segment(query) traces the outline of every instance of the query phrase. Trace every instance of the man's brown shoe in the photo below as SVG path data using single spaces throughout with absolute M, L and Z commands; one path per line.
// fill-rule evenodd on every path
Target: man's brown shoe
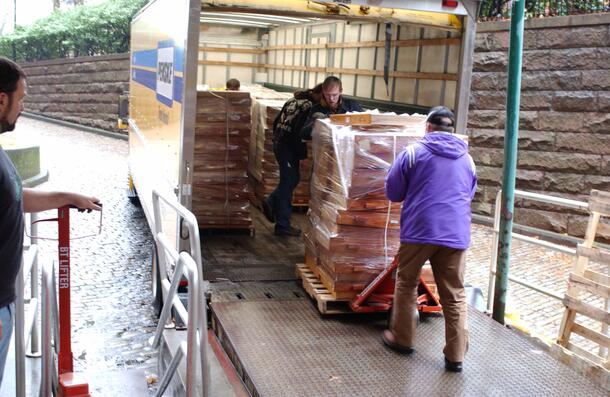
M 386 329 L 382 333 L 381 337 L 383 342 L 387 347 L 396 352 L 403 354 L 409 355 L 413 353 L 414 349 L 411 347 L 401 345 L 395 342 L 394 334 L 390 330 Z

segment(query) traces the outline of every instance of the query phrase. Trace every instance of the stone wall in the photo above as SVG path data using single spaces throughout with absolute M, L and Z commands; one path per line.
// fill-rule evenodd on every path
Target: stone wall
M 118 96 L 129 89 L 129 54 L 120 54 L 115 55 L 54 60 L 21 64 L 27 74 L 28 87 L 25 105 L 25 111 L 63 120 L 110 131 L 117 131 L 117 118 Z
M 610 190 L 610 14 L 551 18 L 527 21 L 525 25 L 517 180 L 517 189 L 586 201 L 591 189 Z M 509 35 L 507 22 L 479 23 L 476 41 L 468 128 L 471 141 L 471 151 L 478 168 L 479 187 L 473 207 L 474 212 L 493 216 L 493 205 L 496 194 L 501 186 L 502 176 Z M 572 211 L 527 201 L 516 201 L 515 222 L 571 235 L 582 236 L 586 227 L 587 217 L 585 212 Z M 604 235 L 610 238 L 610 225 L 605 224 L 600 227 Z

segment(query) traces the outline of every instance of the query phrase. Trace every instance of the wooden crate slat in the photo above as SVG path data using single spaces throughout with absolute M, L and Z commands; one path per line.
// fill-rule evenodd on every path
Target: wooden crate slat
M 588 360 L 594 364 L 598 365 L 602 365 L 603 364 L 602 360 L 599 356 L 595 355 L 584 349 L 570 342 L 571 343 L 568 343 L 566 347 L 573 352 L 579 356 Z
M 566 308 L 559 331 L 558 344 L 567 348 L 584 360 L 590 362 L 597 367 L 592 369 L 597 371 L 601 368 L 606 370 L 610 369 L 610 362 L 608 352 L 610 345 L 610 337 L 606 335 L 610 318 L 610 313 L 605 309 L 598 308 L 578 300 L 579 291 L 583 289 L 592 294 L 603 298 L 607 304 L 610 293 L 610 277 L 602 273 L 596 272 L 587 268 L 590 260 L 599 263 L 610 264 L 610 253 L 593 246 L 601 216 L 610 216 L 610 192 L 592 190 L 590 195 L 589 210 L 590 214 L 583 243 L 578 245 L 576 252 L 577 256 L 572 271 L 569 276 L 568 290 L 562 302 Z M 571 333 L 575 333 L 599 345 L 599 350 L 605 357 L 595 355 L 569 341 Z M 603 323 L 601 333 L 575 322 L 576 314 L 580 314 Z
M 610 204 L 610 191 L 605 191 L 594 189 L 592 189 L 590 195 L 591 200 L 593 201 L 600 202 L 608 204 Z
M 388 216 L 388 213 L 368 211 L 337 211 L 336 223 L 339 225 L 348 225 L 368 227 L 382 228 L 388 225 L 389 228 L 396 229 L 400 229 L 400 213 L 396 211 Z
M 580 373 L 584 374 L 592 379 L 600 380 L 599 384 L 608 384 L 609 376 L 607 373 L 602 373 L 605 371 L 600 371 L 600 365 L 586 358 L 579 355 L 565 347 L 557 344 L 550 345 L 549 353 L 559 361 L 568 364 Z
M 563 300 L 563 304 L 567 307 L 574 310 L 580 314 L 584 315 L 590 318 L 607 324 L 610 323 L 610 313 L 580 301 L 575 298 L 566 295 Z
M 610 285 L 610 276 L 606 275 L 602 273 L 596 272 L 592 270 L 585 270 L 584 275 L 584 277 L 597 283 L 600 284 L 608 286 Z
M 601 191 L 597 190 L 591 190 L 589 209 L 592 212 L 597 212 L 605 216 L 610 216 L 610 192 Z
M 577 248 L 577 255 L 587 256 L 590 260 L 601 263 L 605 264 L 610 265 L 610 252 L 601 249 L 597 247 L 587 247 L 581 244 L 579 244 Z
M 610 347 L 610 337 L 599 332 L 591 329 L 582 325 L 578 323 L 575 323 L 572 328 L 572 332 L 576 333 L 606 348 Z
M 589 292 L 593 294 L 599 295 L 607 299 L 610 295 L 610 287 L 608 286 L 597 283 L 585 277 L 572 273 L 569 276 L 569 282 L 574 284 L 579 287 L 583 288 Z

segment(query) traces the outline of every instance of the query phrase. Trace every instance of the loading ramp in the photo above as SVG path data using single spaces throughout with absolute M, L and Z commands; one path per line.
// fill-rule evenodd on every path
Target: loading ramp
M 607 396 L 607 392 L 569 367 L 557 361 L 533 341 L 519 333 L 502 326 L 481 312 L 469 309 L 470 346 L 463 374 L 445 373 L 442 352 L 444 341 L 444 322 L 441 316 L 430 316 L 419 325 L 415 355 L 406 357 L 388 350 L 381 344 L 380 333 L 387 324 L 387 315 L 350 315 L 322 316 L 295 276 L 294 265 L 302 255 L 302 244 L 299 238 L 275 238 L 269 224 L 264 222 L 257 211 L 253 211 L 257 231 L 255 236 L 234 234 L 202 236 L 204 264 L 210 279 L 212 328 L 251 396 L 317 396 L 484 395 L 536 395 Z M 295 214 L 297 225 L 305 220 L 303 214 Z
M 239 300 L 211 303 L 213 329 L 252 396 L 274 397 L 279 396 L 486 396 L 503 395 L 526 396 L 607 396 L 607 392 L 570 368 L 554 359 L 533 342 L 473 309 L 469 310 L 470 347 L 462 374 L 445 373 L 442 352 L 444 341 L 444 322 L 441 316 L 431 316 L 420 323 L 415 344 L 416 352 L 408 357 L 390 351 L 381 344 L 380 333 L 388 323 L 385 317 L 361 315 L 322 317 L 308 298 L 284 300 L 264 296 L 257 300 Z

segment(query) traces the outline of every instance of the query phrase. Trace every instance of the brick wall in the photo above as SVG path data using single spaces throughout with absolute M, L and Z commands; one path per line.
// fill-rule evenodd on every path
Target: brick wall
M 116 131 L 117 117 L 118 96 L 129 88 L 129 54 L 120 54 L 115 55 L 54 60 L 21 64 L 28 76 L 28 94 L 26 98 L 25 110 L 32 113 L 111 131 Z
M 525 25 L 517 180 L 518 189 L 587 201 L 591 189 L 610 190 L 610 14 L 551 18 L 527 21 Z M 478 167 L 479 187 L 473 208 L 476 213 L 492 215 L 495 196 L 501 185 L 502 175 L 509 34 L 507 22 L 479 24 L 476 40 L 468 128 L 471 141 L 471 152 Z M 571 235 L 584 235 L 587 219 L 586 213 L 561 209 L 552 206 L 520 201 L 516 202 L 515 222 Z M 600 226 L 604 235 L 610 238 L 610 225 L 606 224 Z

